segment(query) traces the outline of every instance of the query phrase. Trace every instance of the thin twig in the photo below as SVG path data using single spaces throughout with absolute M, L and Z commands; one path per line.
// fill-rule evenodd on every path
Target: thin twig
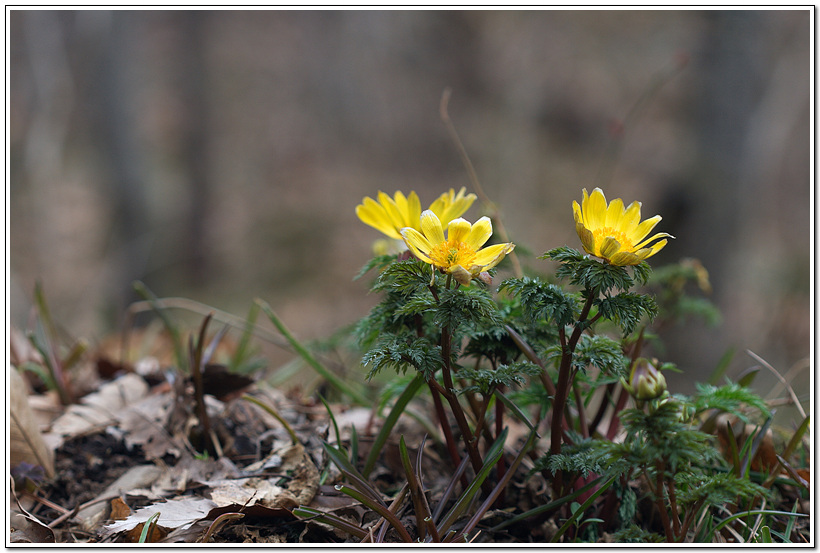
M 474 167 L 458 134 L 449 116 L 448 109 L 449 100 L 452 90 L 448 86 L 443 92 L 440 104 L 440 116 L 461 158 L 473 187 L 484 207 L 490 214 L 494 227 L 505 244 L 511 241 L 503 223 L 500 212 L 496 205 L 488 198 L 481 185 Z M 508 256 L 512 263 L 515 276 L 519 278 L 523 277 L 523 271 L 519 260 L 515 252 L 510 252 Z

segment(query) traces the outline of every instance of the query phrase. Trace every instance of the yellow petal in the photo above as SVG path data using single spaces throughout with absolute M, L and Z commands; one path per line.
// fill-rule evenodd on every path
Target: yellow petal
M 469 234 L 464 241 L 469 247 L 476 251 L 488 241 L 492 234 L 492 223 L 488 216 L 483 216 L 473 224 Z
M 362 204 L 356 207 L 356 213 L 362 222 L 377 229 L 392 238 L 401 239 L 401 236 L 385 210 L 382 206 L 369 197 L 365 197 Z
M 512 242 L 489 246 L 478 251 L 474 260 L 473 265 L 470 269 L 472 273 L 477 274 L 480 272 L 488 270 L 494 267 L 508 254 L 514 250 L 515 246 Z
M 600 257 L 608 259 L 612 256 L 616 254 L 621 248 L 620 242 L 616 239 L 612 237 L 606 237 L 602 242 L 600 246 Z
M 640 257 L 641 252 L 649 251 L 641 258 L 644 259 L 650 257 L 658 252 L 665 247 L 668 242 L 669 241 L 665 239 L 649 247 L 644 248 L 636 252 Z
M 606 199 L 603 192 L 600 188 L 595 188 L 587 200 L 586 198 L 582 207 L 584 212 L 584 222 L 586 227 L 590 229 L 596 229 L 604 226 L 606 219 L 606 210 L 607 206 Z
M 394 202 L 397 208 L 400 215 L 399 220 L 402 228 L 406 226 L 412 226 L 411 222 L 408 216 L 408 204 L 407 199 L 401 191 L 397 191 L 394 196 Z
M 629 236 L 631 232 L 640 223 L 641 209 L 641 202 L 633 201 L 626 209 L 620 225 L 618 229 Z
M 473 276 L 470 272 L 465 269 L 460 265 L 455 266 L 450 268 L 447 272 L 453 276 L 461 285 L 465 286 L 469 286 Z
M 617 197 L 616 199 L 612 200 L 606 210 L 605 226 L 618 230 L 623 217 L 625 211 L 622 199 Z
M 448 242 L 464 242 L 466 237 L 470 234 L 471 226 L 469 222 L 462 218 L 458 218 L 449 222 L 447 236 Z
M 391 220 L 400 228 L 404 226 L 404 218 L 395 201 L 382 191 L 379 191 L 378 196 L 380 205 L 381 204 Z M 401 194 L 399 191 L 396 196 Z
M 430 244 L 435 245 L 445 241 L 444 232 L 439 218 L 431 210 L 427 210 L 422 213 L 420 223 L 422 232 L 429 242 Z
M 578 235 L 581 240 L 584 250 L 591 255 L 595 255 L 594 240 L 594 236 L 592 232 L 586 228 L 584 224 L 580 223 L 576 223 L 576 231 Z
M 583 222 L 583 218 L 581 210 L 581 208 L 577 202 L 573 200 L 572 205 L 574 218 L 576 223 L 581 223 Z
M 408 226 L 415 228 L 420 228 L 420 223 L 421 207 L 419 198 L 415 191 L 412 191 L 407 198 L 407 204 Z
M 427 239 L 421 233 L 414 229 L 409 227 L 406 227 L 401 230 L 401 234 L 409 250 L 419 259 L 428 263 L 432 263 L 432 261 L 429 257 L 429 253 L 433 248 Z
M 609 260 L 610 264 L 619 266 L 636 265 L 640 263 L 642 259 L 638 257 L 635 253 L 622 251 L 613 255 Z
M 664 232 L 654 234 L 652 237 L 651 237 L 634 246 L 635 250 L 641 249 L 645 247 L 650 243 L 660 238 L 674 238 L 674 236 Z
M 636 244 L 642 241 L 657 224 L 662 219 L 660 215 L 657 215 L 642 222 L 635 228 L 631 232 L 630 236 L 632 243 Z

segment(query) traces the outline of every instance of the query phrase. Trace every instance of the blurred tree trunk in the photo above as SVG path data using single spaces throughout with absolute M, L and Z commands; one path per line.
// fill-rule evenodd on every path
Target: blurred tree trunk
M 108 181 L 114 214 L 113 221 L 114 240 L 118 261 L 114 270 L 114 291 L 124 306 L 136 298 L 131 286 L 133 280 L 145 280 L 148 258 L 154 238 L 151 234 L 151 224 L 146 191 L 148 187 L 144 149 L 140 142 L 140 124 L 139 101 L 140 83 L 135 71 L 141 64 L 136 46 L 141 28 L 141 19 L 129 11 L 113 11 L 102 49 L 104 53 L 98 76 L 99 87 L 95 94 L 99 102 L 99 116 L 96 122 L 100 149 L 107 163 L 110 174 Z
M 189 198 L 188 210 L 186 214 L 187 250 L 189 256 L 185 264 L 185 276 L 192 285 L 201 285 L 208 281 L 206 274 L 209 260 L 207 242 L 207 213 L 210 203 L 211 183 L 208 159 L 208 134 L 209 128 L 207 100 L 204 93 L 208 88 L 207 76 L 208 70 L 205 52 L 206 40 L 205 32 L 209 13 L 202 11 L 187 11 L 180 14 L 180 30 L 182 37 L 178 54 L 180 80 L 177 84 L 184 105 L 183 114 L 181 144 L 181 162 L 185 168 Z

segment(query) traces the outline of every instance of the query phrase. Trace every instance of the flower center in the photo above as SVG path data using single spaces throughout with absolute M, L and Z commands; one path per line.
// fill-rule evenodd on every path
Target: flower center
M 630 251 L 633 249 L 633 245 L 631 241 L 625 233 L 616 230 L 610 227 L 604 227 L 593 230 L 596 245 L 600 245 L 605 239 L 611 237 L 617 240 L 621 245 L 621 251 Z
M 468 270 L 472 266 L 476 256 L 476 252 L 473 249 L 463 242 L 448 241 L 439 244 L 434 247 L 429 255 L 434 264 L 439 267 L 448 268 L 460 265 Z

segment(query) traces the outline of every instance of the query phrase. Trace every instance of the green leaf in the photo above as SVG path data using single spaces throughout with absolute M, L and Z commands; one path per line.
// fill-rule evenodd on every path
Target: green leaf
M 652 297 L 634 293 L 624 292 L 613 296 L 596 299 L 595 304 L 602 317 L 619 325 L 625 335 L 631 334 L 634 329 L 644 316 L 652 318 L 657 314 L 657 305 Z
M 370 379 L 383 369 L 392 369 L 402 374 L 411 366 L 426 377 L 436 372 L 442 365 L 441 348 L 426 337 L 417 337 L 409 332 L 402 335 L 385 334 L 376 346 L 364 354 L 362 362 L 365 367 L 369 368 L 368 379 Z
M 505 280 L 500 286 L 499 291 L 506 291 L 519 297 L 526 317 L 533 321 L 544 319 L 551 321 L 556 325 L 560 327 L 572 324 L 579 309 L 577 294 L 568 293 L 556 285 L 547 283 L 538 278 L 523 277 Z

